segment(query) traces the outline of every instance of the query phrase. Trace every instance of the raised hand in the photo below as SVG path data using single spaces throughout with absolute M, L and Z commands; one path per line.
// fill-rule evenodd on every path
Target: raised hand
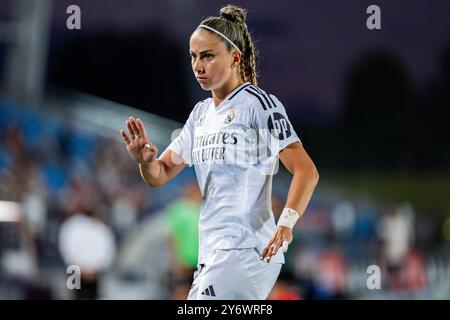
M 141 164 L 147 164 L 156 161 L 157 157 L 158 151 L 157 147 L 153 144 L 149 140 L 143 123 L 141 119 L 134 120 L 134 117 L 130 117 L 126 122 L 130 137 L 129 138 L 124 129 L 120 130 L 120 133 L 125 142 L 127 146 L 127 150 L 131 157 L 137 162 Z

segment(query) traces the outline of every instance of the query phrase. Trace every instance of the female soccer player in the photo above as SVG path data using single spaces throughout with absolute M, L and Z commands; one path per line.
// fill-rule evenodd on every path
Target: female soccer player
M 190 54 L 193 72 L 202 89 L 211 91 L 212 96 L 196 104 L 179 135 L 157 159 L 158 149 L 151 143 L 141 120 L 130 117 L 126 124 L 130 137 L 121 129 L 121 134 L 133 159 L 138 162 L 141 176 L 150 187 L 161 186 L 176 176 L 183 168 L 194 164 L 198 182 L 202 193 L 202 204 L 199 225 L 199 248 L 198 265 L 188 299 L 266 299 L 278 277 L 287 247 L 293 238 L 292 229 L 305 210 L 318 180 L 318 174 L 314 164 L 304 149 L 286 114 L 284 106 L 276 97 L 257 87 L 254 46 L 245 21 L 246 11 L 239 7 L 229 5 L 220 9 L 220 17 L 210 17 L 202 21 L 190 37 Z M 277 169 L 278 158 L 293 176 L 284 208 L 276 226 L 271 206 L 272 177 Z

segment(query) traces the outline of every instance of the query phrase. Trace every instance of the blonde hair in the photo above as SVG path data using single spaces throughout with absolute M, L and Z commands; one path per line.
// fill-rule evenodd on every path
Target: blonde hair
M 209 17 L 202 21 L 201 24 L 212 28 L 227 36 L 226 37 L 234 44 L 238 47 L 242 54 L 239 69 L 241 78 L 246 82 L 248 81 L 254 85 L 257 85 L 257 78 L 255 52 L 255 48 L 245 20 L 246 18 L 246 10 L 240 7 L 233 5 L 228 5 L 220 9 L 220 17 Z M 231 51 L 234 47 L 228 40 L 215 33 L 226 45 L 228 50 Z

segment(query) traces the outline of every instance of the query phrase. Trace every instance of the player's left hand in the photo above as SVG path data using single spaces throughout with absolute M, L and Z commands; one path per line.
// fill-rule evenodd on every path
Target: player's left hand
M 283 246 L 283 242 L 286 242 L 284 246 L 285 253 L 288 245 L 292 242 L 293 236 L 292 230 L 290 228 L 283 226 L 277 226 L 273 236 L 264 249 L 261 255 L 261 259 L 266 259 L 269 263 L 273 255 L 277 254 L 278 250 Z

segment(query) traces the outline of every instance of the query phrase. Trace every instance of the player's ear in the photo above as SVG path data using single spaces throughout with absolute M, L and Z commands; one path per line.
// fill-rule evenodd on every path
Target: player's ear
M 232 54 L 232 67 L 236 67 L 239 66 L 240 62 L 241 55 L 238 51 L 234 51 Z

